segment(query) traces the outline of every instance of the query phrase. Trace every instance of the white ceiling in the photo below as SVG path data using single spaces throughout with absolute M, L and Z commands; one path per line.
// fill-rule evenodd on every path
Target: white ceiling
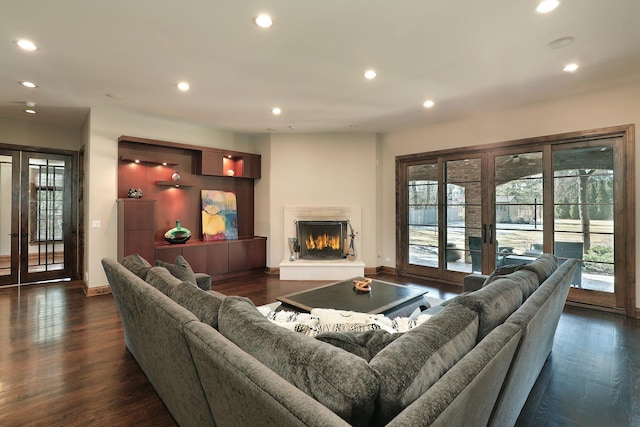
M 91 106 L 125 109 L 238 132 L 262 133 L 266 132 L 387 131 L 520 105 L 640 80 L 640 0 L 565 0 L 549 15 L 535 13 L 536 0 L 103 0 L 1 0 L 0 5 L 0 115 L 79 127 Z M 258 12 L 270 12 L 277 23 L 270 31 L 258 28 L 251 21 Z M 13 43 L 20 38 L 29 38 L 41 47 L 37 52 L 24 52 Z M 555 50 L 548 43 L 564 36 L 575 36 L 574 44 Z M 581 65 L 576 74 L 563 73 L 564 64 L 575 61 Z M 373 82 L 364 80 L 361 73 L 373 67 L 379 75 Z M 37 116 L 24 113 L 25 101 L 36 101 Z M 188 80 L 193 88 L 185 94 L 174 87 L 181 80 Z M 28 90 L 17 83 L 28 79 L 40 87 Z M 437 104 L 426 110 L 421 103 L 430 98 Z M 274 117 L 269 110 L 278 105 L 284 112 Z

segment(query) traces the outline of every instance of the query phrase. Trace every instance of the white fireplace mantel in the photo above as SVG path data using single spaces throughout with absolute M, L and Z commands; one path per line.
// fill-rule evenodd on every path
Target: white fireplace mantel
M 357 206 L 284 206 L 284 253 L 286 257 L 279 265 L 281 280 L 343 280 L 359 276 L 364 276 L 364 263 L 361 259 L 359 250 L 361 238 L 358 232 L 361 228 L 361 208 Z M 326 221 L 329 220 L 348 220 L 356 233 L 355 242 L 357 257 L 353 262 L 346 259 L 332 260 L 310 260 L 298 259 L 294 261 L 289 260 L 290 251 L 288 244 L 288 238 L 296 236 L 296 221 Z

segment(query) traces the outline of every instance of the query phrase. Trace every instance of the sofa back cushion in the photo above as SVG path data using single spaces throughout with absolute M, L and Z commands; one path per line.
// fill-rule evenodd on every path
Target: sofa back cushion
M 415 402 L 402 412 L 386 426 L 390 427 L 423 426 L 486 426 L 520 340 L 521 330 L 514 325 L 506 323 L 497 327 L 447 372 Z M 515 425 L 513 424 L 501 424 L 501 426 Z
M 379 380 L 376 373 L 364 359 L 311 337 L 285 329 L 272 323 L 258 311 L 250 300 L 242 297 L 229 296 L 223 300 L 220 308 L 218 327 L 221 334 L 285 379 L 330 409 L 346 421 L 354 425 L 369 425 L 379 388 Z
M 482 287 L 486 286 L 501 277 L 506 276 L 520 269 L 521 265 L 513 264 L 508 264 L 510 265 L 505 265 L 497 268 L 486 278 L 482 284 Z
M 175 260 L 173 264 L 158 260 L 154 261 L 156 266 L 160 266 L 165 268 L 175 277 L 183 281 L 191 283 L 194 285 L 197 285 L 196 277 L 194 272 L 190 265 L 182 255 L 178 255 Z
M 218 319 L 219 309 L 225 295 L 215 291 L 205 291 L 194 286 L 188 282 L 183 282 L 173 287 L 170 291 L 168 296 L 182 306 L 197 316 L 200 321 L 216 328 L 218 327 Z
M 454 304 L 461 304 L 477 312 L 479 316 L 479 327 L 477 341 L 481 340 L 498 325 L 503 323 L 522 303 L 523 299 L 523 294 L 519 285 L 506 277 L 501 277 L 492 283 L 478 290 L 456 298 Z
M 535 272 L 538 276 L 538 280 L 541 285 L 558 267 L 558 261 L 554 254 L 544 253 L 531 263 L 521 266 L 521 270 L 527 270 Z
M 537 274 L 533 271 L 521 269 L 510 274 L 503 278 L 513 281 L 514 285 L 519 287 L 522 293 L 522 297 L 524 302 L 538 287 L 539 283 Z
M 370 366 L 380 375 L 380 391 L 378 395 L 375 420 L 376 424 L 383 425 L 421 396 L 428 389 L 449 369 L 467 354 L 475 346 L 478 330 L 478 314 L 464 306 L 456 304 L 450 304 L 426 322 L 410 330 L 397 339 L 390 343 L 371 359 Z
M 151 267 L 147 273 L 146 282 L 163 293 L 168 296 L 173 288 L 178 285 L 182 283 L 183 281 L 177 278 L 170 273 L 166 268 L 157 266 L 155 267 Z
M 151 265 L 148 261 L 138 254 L 132 254 L 125 256 L 122 260 L 122 265 L 137 276 L 141 278 L 142 280 L 146 280 L 146 278 L 148 271 L 151 267 Z
M 361 357 L 367 361 L 369 361 L 382 349 L 395 340 L 403 335 L 400 333 L 391 333 L 381 329 L 364 331 L 324 332 L 315 336 L 316 339 L 327 343 Z

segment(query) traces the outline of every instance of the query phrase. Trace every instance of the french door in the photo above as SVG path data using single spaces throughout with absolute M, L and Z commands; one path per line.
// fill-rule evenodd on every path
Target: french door
M 634 229 L 633 144 L 633 126 L 611 128 L 538 138 L 478 149 L 447 151 L 397 157 L 398 211 L 397 268 L 400 272 L 430 277 L 459 284 L 467 274 L 474 272 L 487 274 L 497 267 L 530 263 L 543 252 L 554 253 L 561 263 L 570 257 L 579 260 L 569 297 L 569 301 L 635 312 L 635 237 L 626 231 Z
M 13 150 L 6 150 L 0 149 L 0 270 L 0 285 L 18 284 L 19 256 L 19 209 L 15 208 L 19 205 L 19 185 L 16 181 L 20 175 L 20 152 Z
M 7 285 L 70 278 L 75 278 L 77 271 L 75 196 L 75 165 L 78 156 L 71 154 L 37 153 L 26 151 L 0 149 L 0 178 L 2 182 L 0 189 L 0 285 Z

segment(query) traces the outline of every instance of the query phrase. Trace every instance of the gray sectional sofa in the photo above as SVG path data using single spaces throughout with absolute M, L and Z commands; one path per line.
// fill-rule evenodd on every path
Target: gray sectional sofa
M 532 264 L 502 276 L 498 272 L 489 278 L 475 277 L 477 290 L 466 292 L 448 303 L 427 322 L 401 335 L 380 331 L 327 333 L 312 337 L 277 326 L 265 318 L 248 299 L 200 289 L 189 271 L 186 277 L 177 278 L 169 272 L 171 266 L 151 266 L 134 256 L 122 261 L 129 269 L 112 259 L 102 260 L 123 324 L 126 347 L 138 363 L 178 424 L 182 426 L 381 426 L 416 426 L 439 425 L 454 426 L 513 425 L 550 351 L 554 333 L 575 268 L 575 259 L 558 266 L 555 257 L 544 254 Z

